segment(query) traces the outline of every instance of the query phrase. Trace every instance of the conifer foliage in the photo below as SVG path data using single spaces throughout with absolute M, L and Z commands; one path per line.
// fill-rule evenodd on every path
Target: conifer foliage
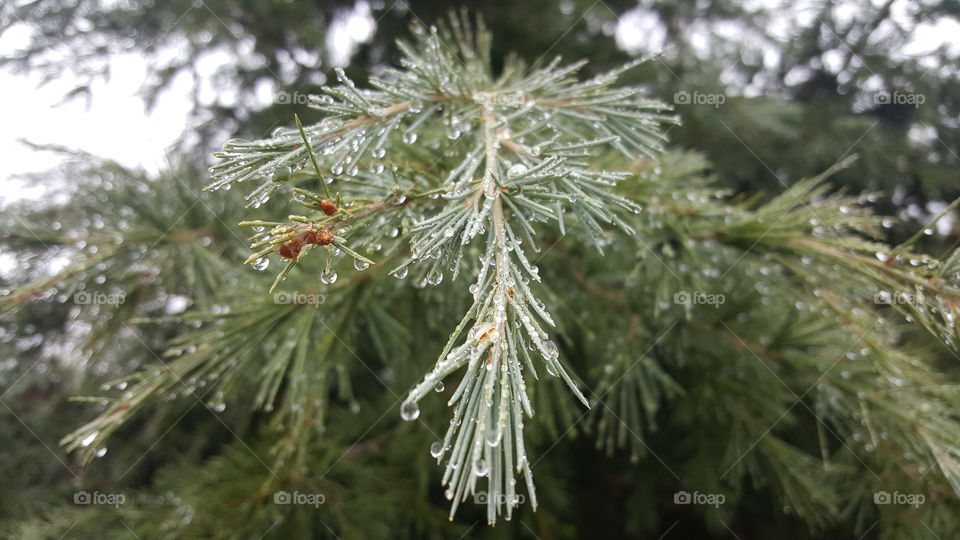
M 955 250 L 934 258 L 915 249 L 923 231 L 896 247 L 881 241 L 888 219 L 871 212 L 880 193 L 850 194 L 829 184 L 829 176 L 854 158 L 768 197 L 736 197 L 715 187 L 708 164 L 696 153 L 665 149 L 665 131 L 679 119 L 639 88 L 620 86 L 617 79 L 636 63 L 581 81 L 578 63 L 508 61 L 494 73 L 487 30 L 464 15 L 436 27 L 415 26 L 398 67 L 381 69 L 363 89 L 338 70 L 338 82 L 310 100 L 321 121 L 279 128 L 264 140 L 228 140 L 211 170 L 202 213 L 192 195 L 200 186 L 164 176 L 149 190 L 77 196 L 78 212 L 104 212 L 106 223 L 62 273 L 9 290 L 0 300 L 4 314 L 23 307 L 45 290 L 85 291 L 99 269 L 138 295 L 121 305 L 97 306 L 97 318 L 159 327 L 173 336 L 162 357 L 150 358 L 110 386 L 123 392 L 104 400 L 98 415 L 61 441 L 88 462 L 164 403 L 191 395 L 217 415 L 203 429 L 228 428 L 231 444 L 160 474 L 156 485 L 185 499 L 87 512 L 119 512 L 129 530 L 235 538 L 255 529 L 287 534 L 341 533 L 361 537 L 446 532 L 418 502 L 398 512 L 417 463 L 403 440 L 437 461 L 451 520 L 470 502 L 482 504 L 487 523 L 509 520 L 526 506 L 559 514 L 582 463 L 556 463 L 570 435 L 584 435 L 609 456 L 629 454 L 630 503 L 667 514 L 705 493 L 717 504 L 693 509 L 716 531 L 768 502 L 818 531 L 837 528 L 860 535 L 875 528 L 889 538 L 955 534 L 960 480 L 960 411 L 957 371 L 960 258 Z M 313 481 L 337 502 L 308 511 L 269 502 L 282 490 Z M 188 289 L 197 294 L 190 309 L 165 313 L 157 299 Z M 96 523 L 66 513 L 35 526 L 48 532 Z M 538 502 L 532 471 L 548 455 L 554 475 L 538 473 L 551 505 Z M 224 530 L 219 513 L 228 503 L 243 508 L 236 530 Z M 231 226 L 241 219 L 250 246 L 244 269 Z M 165 186 L 176 186 L 169 216 L 142 201 L 162 199 Z M 396 411 L 405 423 L 379 429 L 380 411 Z M 92 347 L 118 354 L 100 331 L 86 337 Z M 648 533 L 667 527 L 653 518 L 623 530 Z M 145 279 L 155 267 L 173 260 L 167 281 Z M 889 503 L 903 493 L 926 495 L 917 506 Z M 181 209 L 204 244 L 172 218 Z M 444 413 L 450 422 L 445 434 L 434 434 L 432 423 Z M 28 232 L 11 226 L 10 238 L 28 245 Z M 111 217 L 105 201 L 131 208 Z M 403 395 L 390 389 L 393 379 L 408 383 Z
M 295 177 L 317 180 L 321 193 L 297 187 L 293 191 L 315 216 L 289 216 L 289 223 L 255 221 L 247 224 L 258 229 L 249 262 L 260 264 L 273 251 L 290 260 L 279 275 L 277 285 L 302 257 L 317 255 L 301 246 L 326 246 L 323 282 L 334 283 L 338 257 L 352 257 L 357 271 L 375 263 L 347 245 L 374 242 L 409 242 L 409 257 L 391 273 L 402 280 L 411 271 L 416 283 L 432 286 L 467 273 L 473 302 L 453 332 L 437 363 L 402 403 L 401 414 L 407 421 L 419 417 L 418 401 L 443 383 L 447 376 L 466 368 L 449 403 L 455 409 L 447 435 L 430 450 L 445 466 L 443 478 L 454 511 L 486 479 L 489 522 L 505 509 L 508 518 L 518 497 L 514 470 L 523 476 L 534 509 L 537 501 L 523 434 L 524 417 L 533 414 L 525 377 L 536 380 L 542 372 L 562 379 L 585 408 L 590 404 L 559 359 L 559 350 L 548 329 L 556 325 L 535 287 L 541 276 L 530 256 L 541 251 L 535 226 L 552 223 L 563 233 L 568 214 L 577 217 L 601 252 L 606 224 L 634 232 L 622 215 L 641 212 L 640 206 L 613 191 L 630 173 L 593 169 L 590 157 L 613 148 L 629 159 L 654 158 L 664 139 L 659 126 L 674 119 L 661 113 L 667 106 L 646 98 L 641 88 L 615 88 L 616 77 L 634 64 L 581 82 L 575 76 L 582 63 L 527 66 L 514 60 L 496 78 L 491 71 L 489 34 L 480 24 L 475 32 L 468 18 L 453 17 L 443 29 L 415 26 L 414 43 L 399 43 L 404 55 L 400 69 L 389 69 L 371 81 L 372 90 L 361 90 L 341 71 L 336 72 L 340 83 L 311 102 L 326 118 L 318 125 L 278 131 L 268 140 L 228 142 L 214 170 L 211 191 L 264 177 L 248 197 L 256 206 Z M 452 168 L 440 178 L 400 165 L 403 144 L 437 149 L 457 141 Z M 402 219 L 410 223 L 400 239 L 390 239 Z

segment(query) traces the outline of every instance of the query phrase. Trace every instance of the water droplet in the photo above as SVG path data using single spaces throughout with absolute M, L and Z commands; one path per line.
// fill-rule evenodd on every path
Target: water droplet
M 442 442 L 437 441 L 431 444 L 430 451 L 431 456 L 435 458 L 439 458 L 443 452 Z
M 366 270 L 369 266 L 369 263 L 366 262 L 360 259 L 354 259 L 354 268 L 358 271 L 362 271 Z
M 265 270 L 269 264 L 269 259 L 265 258 L 266 257 L 261 257 L 251 262 L 251 266 L 256 270 L 261 271 Z
M 486 444 L 491 447 L 495 447 L 498 446 L 502 438 L 502 432 L 496 429 L 486 434 Z
M 428 275 L 426 278 L 427 283 L 434 286 L 439 285 L 442 281 L 444 276 L 442 271 L 438 268 L 434 268 Z
M 420 414 L 420 410 L 417 403 L 414 401 L 411 400 L 403 402 L 400 410 L 401 418 L 406 421 L 412 421 L 417 419 Z
M 404 267 L 394 272 L 393 276 L 394 275 L 397 279 L 404 279 L 408 274 L 408 267 Z
M 379 148 L 375 148 L 372 152 L 372 156 L 375 158 L 379 159 L 384 157 L 385 155 L 385 149 L 382 147 L 377 147 Z
M 527 171 L 527 168 L 524 164 L 517 163 L 510 166 L 508 170 L 508 176 L 513 177 L 518 176 L 522 174 Z
M 479 477 L 485 477 L 489 472 L 489 468 L 485 460 L 481 458 L 476 461 L 474 465 L 475 474 Z
M 434 386 L 434 390 L 439 393 L 444 391 L 445 387 L 443 382 L 442 381 L 438 381 Z
M 320 277 L 321 282 L 325 284 L 330 285 L 336 282 L 338 276 L 335 270 L 331 268 L 323 272 Z
M 403 134 L 402 138 L 402 142 L 406 144 L 412 144 L 416 142 L 418 137 L 417 133 L 413 132 L 408 132 Z
M 556 358 L 560 355 L 556 344 L 551 340 L 545 340 L 542 345 L 543 353 L 549 358 Z
M 81 441 L 81 446 L 83 447 L 87 447 L 95 440 L 99 433 L 100 432 L 96 431 L 90 434 Z
M 102 447 L 95 452 L 96 457 L 102 457 L 107 453 L 107 449 L 106 447 Z

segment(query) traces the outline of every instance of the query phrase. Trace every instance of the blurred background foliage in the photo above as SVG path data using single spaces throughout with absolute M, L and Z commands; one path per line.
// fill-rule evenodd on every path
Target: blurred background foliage
M 763 486 L 748 487 L 722 515 L 662 500 L 677 487 L 670 473 L 646 452 L 684 457 L 683 477 L 704 479 L 716 470 L 723 447 L 702 447 L 689 433 L 720 428 L 703 415 L 712 389 L 697 387 L 698 357 L 735 362 L 739 344 L 705 350 L 702 334 L 752 308 L 754 320 L 779 319 L 757 298 L 718 311 L 699 328 L 641 301 L 664 293 L 642 288 L 659 265 L 621 252 L 606 260 L 558 250 L 543 266 L 574 270 L 554 276 L 570 341 L 562 344 L 579 374 L 599 384 L 606 368 L 650 352 L 651 366 L 630 383 L 643 392 L 663 388 L 630 424 L 647 442 L 619 444 L 602 409 L 580 429 L 567 430 L 581 415 L 551 383 L 537 389 L 533 442 L 550 456 L 537 465 L 542 508 L 535 514 L 524 508 L 515 523 L 484 530 L 479 509 L 467 508 L 450 524 L 426 449 L 436 437 L 421 426 L 400 424 L 395 402 L 432 362 L 466 299 L 443 289 L 414 290 L 390 279 L 355 279 L 350 295 L 332 296 L 331 308 L 355 302 L 364 306 L 342 321 L 344 341 L 319 340 L 308 354 L 324 357 L 322 390 L 331 394 L 323 436 L 277 450 L 276 437 L 299 437 L 291 422 L 320 412 L 313 410 L 272 423 L 249 410 L 254 383 L 239 381 L 230 401 L 201 378 L 183 389 L 184 398 L 167 401 L 117 429 L 104 457 L 84 468 L 57 441 L 113 403 L 98 398 L 76 403 L 70 397 L 124 394 L 115 378 L 167 361 L 170 342 L 240 311 L 267 288 L 272 277 L 239 265 L 247 255 L 237 222 L 247 218 L 240 193 L 201 194 L 212 152 L 228 137 L 261 137 L 298 115 L 317 121 L 297 98 L 317 90 L 340 64 L 359 83 L 396 59 L 395 41 L 413 21 L 437 21 L 452 7 L 449 3 L 250 0 L 22 0 L 0 5 L 0 32 L 26 25 L 32 34 L 27 49 L 0 59 L 4 69 L 78 81 L 67 99 L 84 99 L 93 80 L 110 77 L 112 55 L 138 52 L 150 68 L 142 96 L 151 105 L 179 78 L 187 77 L 194 91 L 190 126 L 171 153 L 171 169 L 156 178 L 93 156 L 70 153 L 63 168 L 30 177 L 49 189 L 49 198 L 12 204 L 2 213 L 2 253 L 15 264 L 0 276 L 6 294 L 0 304 L 0 440 L 5 444 L 0 466 L 0 534 L 12 537 L 184 537 L 276 536 L 405 537 L 577 537 L 587 530 L 598 536 L 738 534 L 742 538 L 810 536 L 796 514 L 828 511 L 771 503 Z M 912 44 L 937 30 L 956 28 L 960 2 L 795 2 L 491 0 L 456 3 L 482 16 L 494 33 L 494 65 L 513 53 L 527 59 L 589 59 L 585 75 L 603 72 L 637 55 L 661 54 L 627 76 L 676 108 L 684 123 L 669 131 L 673 152 L 653 174 L 680 184 L 704 178 L 742 198 L 758 192 L 762 201 L 856 153 L 861 158 L 829 179 L 833 188 L 878 193 L 869 206 L 900 219 L 885 221 L 880 233 L 889 243 L 905 240 L 960 195 L 960 93 L 955 42 L 917 55 Z M 627 303 L 639 323 L 634 344 L 591 360 L 606 344 L 621 342 L 594 324 L 579 326 L 580 307 L 607 297 L 576 279 L 586 274 L 616 290 L 623 277 L 604 273 L 632 267 L 632 293 L 608 299 L 615 310 Z M 815 363 L 848 348 L 833 329 L 805 320 L 780 329 L 777 343 L 762 343 L 775 358 L 808 350 L 826 336 L 836 339 Z M 291 491 L 321 490 L 337 502 L 318 509 L 248 505 L 245 496 L 272 477 Z M 895 538 L 914 516 L 886 516 L 888 528 L 872 528 L 868 509 L 845 508 L 858 533 L 828 520 L 819 534 Z M 952 215 L 921 240 L 922 249 L 938 256 L 955 248 L 960 232 Z M 118 508 L 69 504 L 77 489 L 123 492 L 136 502 Z M 811 473 L 787 449 L 765 448 L 766 464 L 800 479 Z M 272 333 L 268 318 L 250 363 L 272 358 L 290 336 Z M 771 263 L 756 259 L 737 276 L 710 276 L 713 290 L 735 289 Z M 936 342 L 910 351 L 955 376 L 955 359 Z M 122 305 L 74 305 L 75 294 L 115 290 L 125 294 Z M 726 408 L 745 425 L 757 404 L 746 398 Z M 684 388 L 694 396 L 667 413 L 656 405 Z M 657 237 L 656 252 L 667 258 L 693 255 L 673 251 L 677 238 Z M 422 412 L 429 425 L 439 426 L 446 413 L 439 399 Z M 669 344 L 650 343 L 672 323 L 685 327 Z M 790 398 L 758 385 L 754 399 L 790 402 Z M 724 97 L 717 106 L 684 102 L 695 95 Z M 761 343 L 768 327 L 736 328 Z M 317 283 L 301 274 L 293 287 L 309 291 Z M 733 262 L 737 255 L 721 250 L 708 254 Z M 869 489 L 849 476 L 850 493 Z M 800 391 L 808 386 L 800 376 L 788 383 Z M 552 449 L 552 441 L 564 434 L 572 438 Z M 741 375 L 761 380 L 767 375 L 744 370 Z M 649 440 L 657 423 L 669 427 Z

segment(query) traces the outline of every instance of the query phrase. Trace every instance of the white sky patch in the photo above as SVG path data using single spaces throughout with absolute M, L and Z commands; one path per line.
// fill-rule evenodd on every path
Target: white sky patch
M 40 197 L 44 191 L 11 179 L 12 175 L 46 170 L 60 163 L 51 153 L 36 152 L 20 143 L 21 139 L 40 144 L 53 144 L 84 151 L 111 159 L 129 167 L 139 167 L 155 173 L 165 167 L 167 151 L 185 129 L 190 105 L 190 80 L 179 76 L 159 100 L 154 110 L 148 115 L 138 93 L 147 73 L 143 57 L 135 54 L 123 54 L 111 58 L 111 75 L 109 80 L 97 80 L 92 85 L 92 98 L 88 109 L 85 97 L 63 102 L 63 97 L 78 81 L 68 75 L 38 88 L 40 77 L 35 75 L 15 75 L 6 70 L 0 71 L 0 87 L 4 89 L 0 104 L 0 157 L 0 205 L 25 197 Z M 5 37 L 0 46 L 0 55 L 18 49 L 18 43 Z
M 354 5 L 353 9 L 344 11 L 336 16 L 328 29 L 326 44 L 329 52 L 330 63 L 335 66 L 346 66 L 360 44 L 368 42 L 372 38 L 376 25 L 370 6 L 366 1 L 362 0 Z
M 666 37 L 666 29 L 655 12 L 637 6 L 623 14 L 619 19 L 616 26 L 615 37 L 616 42 L 619 47 L 630 54 L 653 53 L 659 52 L 663 48 Z

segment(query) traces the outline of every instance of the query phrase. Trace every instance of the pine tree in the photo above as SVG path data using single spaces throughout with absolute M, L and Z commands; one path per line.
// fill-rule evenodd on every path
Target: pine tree
M 142 490 L 141 506 L 62 511 L 26 525 L 23 531 L 61 532 L 77 522 L 88 532 L 118 513 L 125 527 L 151 536 L 246 537 L 252 529 L 278 535 L 411 536 L 449 532 L 420 482 L 426 454 L 438 461 L 451 520 L 479 502 L 490 525 L 528 507 L 550 515 L 535 526 L 563 531 L 564 486 L 577 486 L 583 456 L 565 452 L 569 435 L 580 435 L 611 456 L 629 455 L 630 506 L 676 512 L 689 493 L 710 495 L 717 505 L 695 508 L 714 533 L 770 508 L 767 498 L 814 530 L 863 535 L 875 529 L 890 538 L 955 534 L 960 472 L 957 370 L 943 354 L 957 350 L 955 318 L 960 307 L 960 255 L 932 257 L 915 250 L 923 230 L 896 247 L 880 241 L 886 219 L 870 211 L 880 193 L 850 194 L 828 182 L 850 159 L 773 197 L 735 197 L 718 187 L 699 154 L 664 150 L 663 126 L 678 120 L 640 88 L 616 84 L 632 65 L 580 81 L 581 63 L 526 64 L 515 57 L 493 74 L 489 54 L 492 39 L 480 23 L 456 15 L 439 28 L 414 27 L 413 41 L 398 43 L 404 59 L 358 88 L 345 73 L 310 104 L 325 117 L 317 124 L 278 129 L 269 139 L 227 142 L 206 188 L 219 194 L 198 200 L 197 185 L 178 176 L 88 192 L 77 209 L 103 224 L 63 272 L 11 290 L 0 300 L 4 309 L 96 288 L 98 274 L 126 293 L 127 302 L 96 306 L 112 315 L 80 314 L 107 324 L 159 325 L 174 336 L 163 354 L 114 382 L 103 411 L 61 442 L 88 462 L 157 411 L 160 425 L 177 423 L 177 395 L 209 410 L 198 425 L 221 432 L 221 445 L 195 450 L 184 465 L 168 467 Z M 9 223 L 10 237 L 49 246 L 78 240 L 54 231 L 39 237 L 35 226 Z M 330 497 L 316 507 L 275 504 L 277 495 L 304 488 Z M 240 267 L 233 226 L 239 221 L 250 230 L 250 272 Z M 101 330 L 86 340 L 100 354 L 125 350 Z M 171 293 L 195 297 L 196 305 L 181 313 L 162 308 Z M 622 528 L 632 533 L 673 527 L 649 517 Z M 888 494 L 923 494 L 922 505 L 886 504 Z M 547 472 L 537 497 L 531 470 L 541 461 Z M 225 506 L 244 510 L 233 524 L 222 521 Z M 416 423 L 378 426 L 388 413 Z M 433 433 L 444 417 L 451 422 L 444 436 Z M 159 215 L 149 201 L 174 202 Z

